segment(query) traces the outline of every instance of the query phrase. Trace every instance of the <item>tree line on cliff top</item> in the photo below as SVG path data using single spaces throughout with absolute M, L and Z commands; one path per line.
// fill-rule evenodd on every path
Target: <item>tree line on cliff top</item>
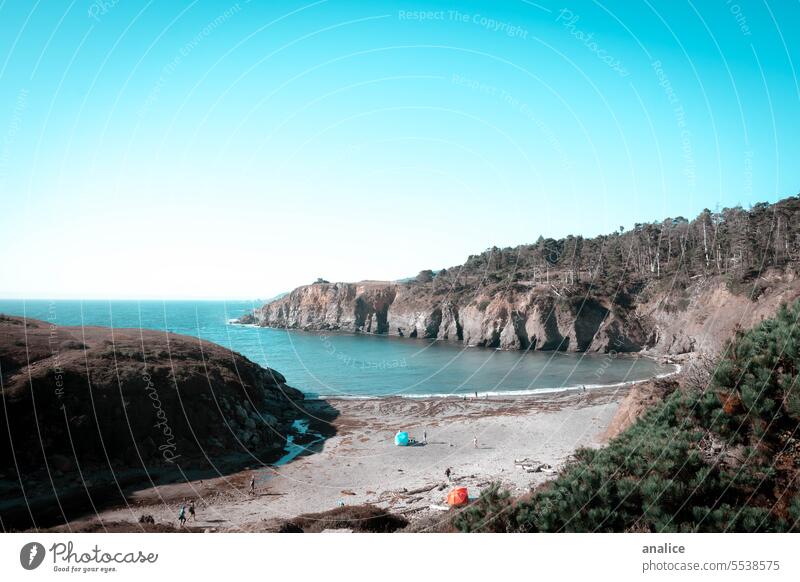
M 460 531 L 585 532 L 800 532 L 800 388 L 797 381 L 800 370 L 800 300 L 791 307 L 783 306 L 774 317 L 745 332 L 737 332 L 718 362 L 708 369 L 710 378 L 675 384 L 670 395 L 602 449 L 580 449 L 559 477 L 526 497 L 516 500 L 496 485 L 485 490 L 476 502 L 456 516 L 453 523 Z
M 493 247 L 479 254 L 470 256 L 464 265 L 436 272 L 424 270 L 412 284 L 428 287 L 441 293 L 472 289 L 477 283 L 490 287 L 498 284 L 525 287 L 540 284 L 566 286 L 593 287 L 610 295 L 618 291 L 621 281 L 626 288 L 654 280 L 667 280 L 671 288 L 683 288 L 697 275 L 718 275 L 726 277 L 733 291 L 769 267 L 782 267 L 800 261 L 800 195 L 771 204 L 759 203 L 748 210 L 741 207 L 727 208 L 717 211 L 704 210 L 694 220 L 678 217 L 651 223 L 641 223 L 626 231 L 622 227 L 614 233 L 588 238 L 572 235 L 559 239 L 539 237 L 537 243 L 509 248 Z

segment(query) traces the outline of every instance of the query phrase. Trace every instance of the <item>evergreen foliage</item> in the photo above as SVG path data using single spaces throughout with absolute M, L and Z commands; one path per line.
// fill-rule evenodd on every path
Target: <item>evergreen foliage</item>
M 495 486 L 489 489 L 473 506 L 459 514 L 453 523 L 460 531 L 591 532 L 724 532 L 775 532 L 800 531 L 800 389 L 797 385 L 800 362 L 800 300 L 791 307 L 782 306 L 775 317 L 746 332 L 737 332 L 720 360 L 708 387 L 685 387 L 673 393 L 605 447 L 599 450 L 581 449 L 559 477 L 530 496 L 514 502 Z
M 713 211 L 706 209 L 694 220 L 678 217 L 651 223 L 638 223 L 632 228 L 590 238 L 572 235 L 559 239 L 540 237 L 535 243 L 506 248 L 492 247 L 479 254 L 470 256 L 466 263 L 443 271 L 433 281 L 417 280 L 425 286 L 431 286 L 433 292 L 457 297 L 461 292 L 469 293 L 479 286 L 488 294 L 499 288 L 518 287 L 522 289 L 538 285 L 558 285 L 568 294 L 595 294 L 608 297 L 624 307 L 634 290 L 642 290 L 645 284 L 655 284 L 679 293 L 697 276 L 723 276 L 732 292 L 749 295 L 755 300 L 765 289 L 756 276 L 769 267 L 781 268 L 800 262 L 800 196 L 794 196 L 772 204 L 760 203 L 749 209 L 738 207 Z

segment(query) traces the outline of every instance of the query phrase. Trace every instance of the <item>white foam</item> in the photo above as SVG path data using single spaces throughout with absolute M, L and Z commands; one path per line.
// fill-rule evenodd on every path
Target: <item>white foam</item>
M 675 367 L 674 370 L 651 377 L 642 379 L 606 384 L 580 384 L 571 386 L 534 388 L 521 390 L 493 391 L 478 392 L 478 398 L 484 397 L 527 396 L 580 390 L 584 388 L 590 390 L 626 387 L 658 379 L 666 378 L 679 373 L 683 367 L 679 364 L 669 364 Z M 336 394 L 328 396 L 318 395 L 319 399 L 331 398 L 347 400 L 368 400 L 397 397 L 414 399 L 437 398 L 475 399 L 475 391 L 467 393 L 438 393 L 416 394 L 388 394 L 379 396 L 345 395 Z
M 238 319 L 237 318 L 227 319 L 227 325 L 233 325 L 243 327 L 252 327 L 254 328 L 261 327 L 256 324 L 250 324 L 240 323 Z

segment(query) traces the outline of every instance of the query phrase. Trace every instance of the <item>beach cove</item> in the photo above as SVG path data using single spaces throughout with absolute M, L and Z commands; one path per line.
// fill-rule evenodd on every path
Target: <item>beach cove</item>
M 489 348 L 468 348 L 452 342 L 330 332 L 309 332 L 236 325 L 230 322 L 259 306 L 257 301 L 51 301 L 0 300 L 0 313 L 42 320 L 54 326 L 99 326 L 161 330 L 202 338 L 244 355 L 255 363 L 281 371 L 289 384 L 311 397 L 340 398 L 459 396 L 511 396 L 630 383 L 673 373 L 676 367 L 643 357 L 601 354 L 498 350 Z
M 194 499 L 198 519 L 187 522 L 189 531 L 276 531 L 300 515 L 369 504 L 409 520 L 411 530 L 423 531 L 441 529 L 453 516 L 444 503 L 448 490 L 456 486 L 467 487 L 472 498 L 495 481 L 519 496 L 554 477 L 578 447 L 601 447 L 606 441 L 613 423 L 624 415 L 619 406 L 636 386 L 619 387 L 512 398 L 329 399 L 324 402 L 339 412 L 331 424 L 336 433 L 319 443 L 311 442 L 309 450 L 278 466 L 254 466 L 228 475 L 144 488 L 130 495 L 127 506 L 104 510 L 55 529 L 59 531 L 138 531 L 141 515 L 151 515 L 158 524 L 177 527 L 177 512 L 180 505 Z M 427 432 L 427 445 L 398 447 L 392 441 L 398 427 L 406 428 L 418 442 Z M 256 495 L 249 495 L 250 478 L 256 478 Z M 450 479 L 444 472 L 451 468 Z
M 284 452 L 267 460 L 232 458 L 219 450 L 201 474 L 189 465 L 179 475 L 126 487 L 125 502 L 97 499 L 97 511 L 71 520 L 56 529 L 67 531 L 137 531 L 144 515 L 168 530 L 177 525 L 178 508 L 193 499 L 198 517 L 186 525 L 196 531 L 271 531 L 303 514 L 370 505 L 408 520 L 413 528 L 436 529 L 449 520 L 444 498 L 453 486 L 466 487 L 473 498 L 494 482 L 520 496 L 557 475 L 579 447 L 601 447 L 617 424 L 628 422 L 620 408 L 623 400 L 681 369 L 646 357 L 506 351 L 458 346 L 447 342 L 379 337 L 365 334 L 315 333 L 233 325 L 230 321 L 249 307 L 247 303 L 207 302 L 26 302 L 19 306 L 5 301 L 0 310 L 50 322 L 50 327 L 102 325 L 119 330 L 134 328 L 173 332 L 206 339 L 286 372 L 287 382 L 306 393 L 301 416 L 278 436 Z M 418 446 L 396 447 L 393 438 L 398 431 L 407 431 Z M 255 495 L 248 494 L 251 481 L 255 481 Z

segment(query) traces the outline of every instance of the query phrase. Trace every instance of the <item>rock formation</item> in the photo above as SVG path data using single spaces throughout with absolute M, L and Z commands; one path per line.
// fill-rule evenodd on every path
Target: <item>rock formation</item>
M 288 329 L 333 330 L 444 340 L 501 349 L 624 352 L 649 351 L 656 354 L 683 354 L 696 351 L 715 352 L 732 334 L 736 326 L 748 327 L 773 314 L 781 302 L 794 300 L 800 292 L 796 276 L 800 271 L 800 196 L 792 196 L 774 203 L 758 203 L 748 209 L 737 207 L 702 211 L 693 221 L 679 216 L 591 237 L 569 235 L 559 239 L 541 237 L 534 243 L 503 248 L 493 247 L 471 256 L 461 265 L 435 271 L 425 268 L 415 277 L 393 282 L 330 283 L 321 279 L 270 302 L 241 320 L 247 323 Z
M 299 417 L 303 394 L 286 385 L 284 377 L 218 345 L 195 338 L 152 330 L 66 327 L 53 326 L 44 322 L 0 315 L 0 372 L 2 376 L 2 411 L 0 415 L 0 473 L 41 471 L 44 467 L 57 474 L 94 467 L 147 469 L 179 465 L 186 467 L 221 454 L 234 453 L 280 455 L 293 420 Z
M 241 321 L 269 327 L 310 330 L 335 330 L 453 341 L 466 345 L 518 350 L 557 350 L 583 352 L 631 352 L 648 351 L 654 354 L 682 354 L 699 350 L 717 351 L 737 326 L 747 327 L 772 314 L 781 302 L 790 301 L 800 295 L 800 283 L 791 271 L 770 270 L 759 278 L 766 287 L 756 300 L 729 290 L 723 277 L 715 276 L 698 278 L 680 292 L 653 281 L 621 300 L 585 285 L 528 284 L 518 283 L 504 285 L 453 285 L 453 281 L 441 282 L 439 275 L 430 283 L 403 282 L 317 283 L 297 288 L 289 294 L 256 310 Z

